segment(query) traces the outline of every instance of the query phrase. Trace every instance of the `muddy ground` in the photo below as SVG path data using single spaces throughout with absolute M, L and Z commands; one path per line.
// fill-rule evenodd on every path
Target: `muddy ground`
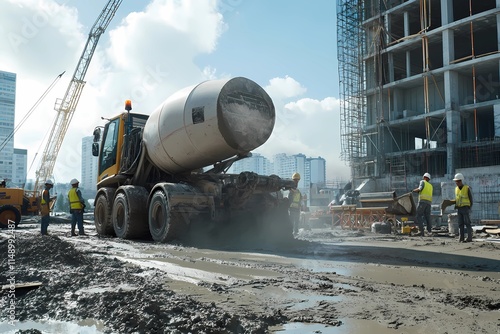
M 368 231 L 355 231 L 324 227 L 302 231 L 293 242 L 274 244 L 258 244 L 235 238 L 218 245 L 207 239 L 196 239 L 197 244 L 157 244 L 150 241 L 134 241 L 98 237 L 91 224 L 85 224 L 88 236 L 70 237 L 67 223 L 54 223 L 49 226 L 50 236 L 39 236 L 39 226 L 33 221 L 25 221 L 17 230 L 0 230 L 0 283 L 6 287 L 1 291 L 0 333 L 285 333 L 500 333 L 500 243 L 483 235 L 477 235 L 473 243 L 458 243 L 456 238 L 445 235 L 430 237 L 416 237 L 374 234 Z M 15 283 L 41 282 L 39 288 L 9 290 L 14 278 Z

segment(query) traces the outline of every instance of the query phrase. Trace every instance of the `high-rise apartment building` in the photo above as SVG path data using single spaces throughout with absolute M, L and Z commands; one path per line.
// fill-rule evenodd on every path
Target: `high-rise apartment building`
M 13 179 L 14 153 L 14 139 L 13 134 L 15 118 L 15 104 L 16 82 L 16 74 L 4 71 L 0 71 L 0 150 L 0 178 L 11 180 Z
M 96 192 L 97 174 L 97 165 L 98 159 L 92 155 L 93 136 L 89 136 L 82 138 L 82 152 L 81 171 L 81 175 L 80 186 L 82 189 L 82 195 L 87 198 L 93 198 Z
M 284 153 L 280 153 L 273 156 L 274 173 L 280 177 L 289 179 L 292 177 L 293 173 L 297 172 L 301 175 L 301 179 L 297 187 L 302 190 L 308 188 L 309 182 L 305 177 L 306 175 L 305 171 L 306 169 L 306 157 L 304 154 L 288 155 Z
M 236 161 L 232 166 L 230 170 L 233 173 L 240 173 L 244 171 L 251 171 L 261 175 L 267 175 L 273 173 L 273 167 L 271 162 L 265 157 L 258 153 L 253 153 L 252 156 Z
M 307 178 L 311 184 L 315 184 L 320 185 L 324 187 L 326 186 L 326 163 L 325 159 L 321 157 L 315 158 L 306 158 L 306 174 Z

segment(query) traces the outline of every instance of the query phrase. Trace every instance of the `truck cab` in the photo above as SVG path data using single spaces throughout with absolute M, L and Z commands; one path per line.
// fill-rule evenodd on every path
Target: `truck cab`
M 94 131 L 94 140 L 92 152 L 94 156 L 98 156 L 98 184 L 104 181 L 105 184 L 114 183 L 119 183 L 120 174 L 134 174 L 130 169 L 137 160 L 141 144 L 141 134 L 148 117 L 147 115 L 126 112 L 119 115 L 109 120 L 103 128 L 97 127 Z

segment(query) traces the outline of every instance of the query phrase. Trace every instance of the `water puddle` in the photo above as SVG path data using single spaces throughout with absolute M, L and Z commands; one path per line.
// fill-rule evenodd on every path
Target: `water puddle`
M 327 260 L 323 260 L 306 259 L 297 263 L 296 262 L 297 267 L 304 269 L 309 270 L 314 273 L 335 273 L 342 276 L 352 276 L 352 272 L 351 268 L 347 268 L 342 262 L 338 261 Z
M 413 327 L 407 327 L 396 329 L 388 327 L 387 324 L 382 324 L 376 321 L 367 320 L 345 319 L 341 319 L 343 323 L 339 326 L 329 326 L 322 324 L 296 323 L 290 323 L 283 325 L 269 328 L 272 333 L 301 334 L 358 334 L 362 333 L 379 334 L 396 333 L 415 334 L 422 333 L 421 328 Z
M 300 334 L 315 333 L 313 334 L 327 333 L 342 333 L 338 332 L 333 332 L 333 330 L 338 330 L 338 328 L 324 325 L 322 324 L 295 323 L 294 323 L 291 323 L 278 327 L 269 328 L 272 333 Z M 346 332 L 341 332 L 344 333 L 348 333 Z
M 334 303 L 342 301 L 342 296 L 333 296 L 315 295 L 295 293 L 289 294 L 290 298 L 294 300 L 293 305 L 288 309 L 297 311 L 298 310 L 310 309 L 316 306 L 321 302 L 328 302 Z
M 14 325 L 6 323 L 0 324 L 0 333 L 9 334 L 15 334 L 17 331 L 22 330 L 36 329 L 44 333 L 67 333 L 90 334 L 103 334 L 105 328 L 102 322 L 91 319 L 80 321 L 74 323 L 48 320 L 15 322 Z

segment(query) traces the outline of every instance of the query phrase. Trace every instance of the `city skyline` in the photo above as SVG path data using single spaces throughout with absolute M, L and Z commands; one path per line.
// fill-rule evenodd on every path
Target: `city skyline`
M 244 171 L 250 171 L 264 175 L 275 174 L 283 178 L 291 178 L 293 173 L 298 172 L 303 176 L 302 181 L 307 180 L 308 183 L 321 183 L 325 184 L 335 182 L 347 181 L 350 179 L 341 177 L 326 178 L 326 170 L 327 160 L 320 156 L 316 157 L 308 157 L 302 153 L 290 154 L 282 153 L 272 154 L 272 160 L 266 156 L 259 153 L 252 154 L 252 156 L 236 161 L 227 172 L 236 173 Z M 299 187 L 304 187 L 304 182 L 300 182 Z M 310 181 L 306 176 L 312 175 Z

